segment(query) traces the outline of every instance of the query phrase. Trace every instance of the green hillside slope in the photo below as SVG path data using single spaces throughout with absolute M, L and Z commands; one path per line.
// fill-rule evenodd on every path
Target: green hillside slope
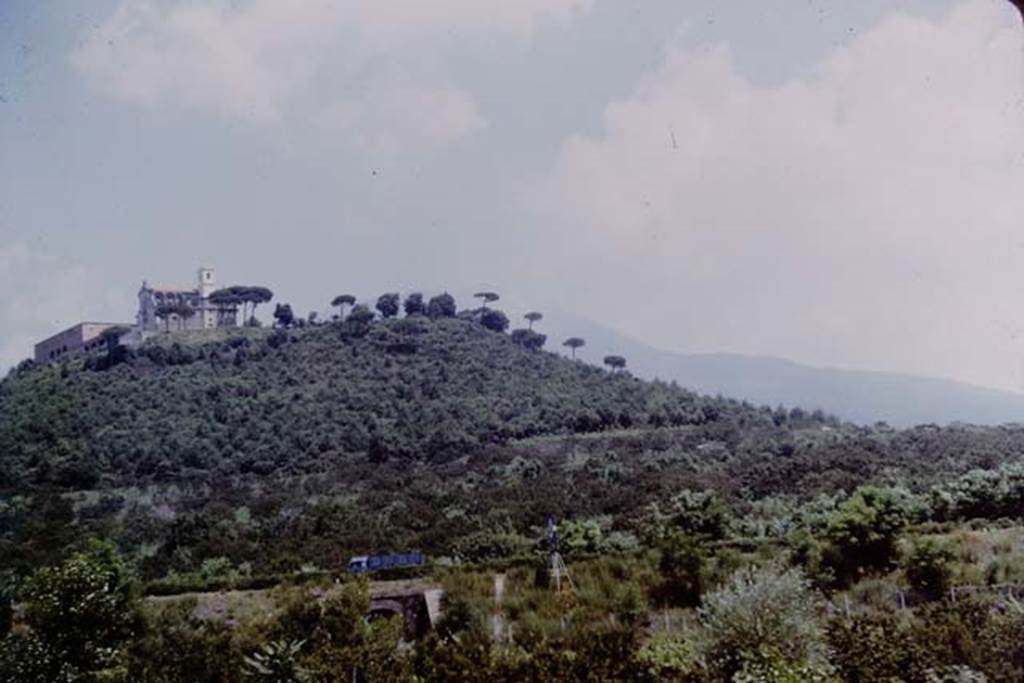
M 359 325 L 338 323 L 293 330 L 252 330 L 184 336 L 165 334 L 110 367 L 104 357 L 57 367 L 21 368 L 0 383 L 0 565 L 22 571 L 51 560 L 91 534 L 115 539 L 145 579 L 194 570 L 219 557 L 257 573 L 296 569 L 300 565 L 340 566 L 350 554 L 411 548 L 467 560 L 507 556 L 527 550 L 546 515 L 590 519 L 625 548 L 637 541 L 653 503 L 663 503 L 683 490 L 714 490 L 735 510 L 777 509 L 870 482 L 902 484 L 920 493 L 975 468 L 991 469 L 1023 457 L 1024 430 L 1016 428 L 921 427 L 907 432 L 842 425 L 822 415 L 703 397 L 673 386 L 647 382 L 516 345 L 510 336 L 458 318 L 432 320 L 418 316 Z
M 359 458 L 444 462 L 489 446 L 536 435 L 591 432 L 651 424 L 689 425 L 758 415 L 734 402 L 708 400 L 676 388 L 648 383 L 515 345 L 509 337 L 465 320 L 416 318 L 375 322 L 368 330 L 338 324 L 277 333 L 253 331 L 203 343 L 172 343 L 176 334 L 143 347 L 136 357 L 104 371 L 91 370 L 81 364 L 19 372 L 0 385 L 0 447 L 4 468 L 0 486 L 45 484 L 74 489 L 224 475 L 317 472 Z

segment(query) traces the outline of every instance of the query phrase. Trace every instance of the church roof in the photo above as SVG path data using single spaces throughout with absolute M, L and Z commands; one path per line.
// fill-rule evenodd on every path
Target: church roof
M 199 290 L 195 287 L 191 288 L 167 287 L 163 286 L 150 286 L 146 288 L 155 293 L 195 294 L 198 294 Z

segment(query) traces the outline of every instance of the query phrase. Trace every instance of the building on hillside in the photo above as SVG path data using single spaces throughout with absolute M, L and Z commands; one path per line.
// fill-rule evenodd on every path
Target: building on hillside
M 81 322 L 36 344 L 34 348 L 34 358 L 37 364 L 44 364 L 57 362 L 73 354 L 89 352 L 103 348 L 106 343 L 101 337 L 103 331 L 111 327 L 122 326 L 130 328 L 130 324 L 120 323 Z
M 137 317 L 137 326 L 143 333 L 164 330 L 191 330 L 238 326 L 236 305 L 217 304 L 210 301 L 210 295 L 217 289 L 214 268 L 203 267 L 198 270 L 197 286 L 190 288 L 151 286 L 144 281 L 138 294 L 139 306 Z
M 217 289 L 214 268 L 203 267 L 198 270 L 197 285 L 191 288 L 149 286 L 144 280 L 138 294 L 139 305 L 135 324 L 119 323 L 81 322 L 36 344 L 34 348 L 34 358 L 37 363 L 55 363 L 77 353 L 86 353 L 105 348 L 106 342 L 100 338 L 104 330 L 116 326 L 126 327 L 130 331 L 121 337 L 121 342 L 129 346 L 137 346 L 148 337 L 161 331 L 208 329 L 238 326 L 238 308 L 236 304 L 210 301 L 211 296 Z

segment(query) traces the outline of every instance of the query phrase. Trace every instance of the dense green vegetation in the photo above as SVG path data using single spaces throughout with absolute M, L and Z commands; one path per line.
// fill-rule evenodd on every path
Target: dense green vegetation
M 133 353 L 118 347 L 105 357 L 16 371 L 0 384 L 0 547 L 3 566 L 22 572 L 55 559 L 66 544 L 92 534 L 114 539 L 145 579 L 198 570 L 205 561 L 225 557 L 259 575 L 293 570 L 305 564 L 339 567 L 349 554 L 415 547 L 460 561 L 513 555 L 530 545 L 531 528 L 548 516 L 604 519 L 613 530 L 639 538 L 650 504 L 664 504 L 682 491 L 714 490 L 739 515 L 770 509 L 777 518 L 758 522 L 788 528 L 799 504 L 825 494 L 832 506 L 864 482 L 900 486 L 926 500 L 920 515 L 940 521 L 1018 515 L 1020 473 L 1001 464 L 1019 461 L 1024 450 L 1024 428 L 923 427 L 906 431 L 843 425 L 826 416 L 694 395 L 675 386 L 638 381 L 620 370 L 610 372 L 547 353 L 482 325 L 483 308 L 456 316 L 450 296 L 407 298 L 408 317 L 396 318 L 397 298 L 381 296 L 387 319 L 367 321 L 350 296 L 338 296 L 338 306 L 354 305 L 344 322 L 273 329 L 162 334 Z M 419 313 L 433 306 L 434 318 Z
M 22 368 L 0 384 L 0 485 L 8 494 L 2 509 L 4 564 L 26 568 L 49 560 L 76 527 L 111 537 L 131 553 L 145 547 L 144 576 L 197 568 L 211 554 L 259 564 L 258 572 L 311 562 L 333 567 L 349 552 L 415 545 L 436 553 L 480 531 L 523 532 L 548 513 L 597 512 L 636 507 L 635 491 L 621 479 L 634 465 L 562 468 L 559 438 L 607 433 L 642 442 L 649 440 L 648 425 L 693 429 L 668 438 L 690 448 L 727 432 L 772 426 L 775 417 L 736 402 L 699 397 L 673 386 L 646 383 L 546 353 L 479 324 L 483 315 L 457 319 L 448 295 L 431 298 L 436 318 L 419 315 L 370 323 L 354 307 L 344 322 L 290 329 L 163 335 L 131 354 L 118 347 L 118 363 L 101 356 L 56 367 Z M 823 418 L 784 414 L 798 427 L 824 424 Z M 582 490 L 562 500 L 568 477 L 581 480 Z
M 24 586 L 18 630 L 0 641 L 0 681 L 305 681 L 380 680 L 458 681 L 581 680 L 784 682 L 895 681 L 1019 681 L 1024 674 L 1024 611 L 1017 600 L 996 590 L 952 599 L 909 592 L 902 569 L 866 577 L 841 592 L 825 592 L 792 563 L 796 556 L 764 548 L 743 550 L 709 546 L 704 540 L 695 547 L 705 582 L 696 608 L 681 608 L 659 596 L 659 584 L 676 580 L 658 570 L 663 550 L 572 561 L 573 591 L 557 593 L 546 585 L 539 561 L 502 569 L 503 596 L 496 598 L 494 574 L 476 569 L 438 570 L 432 580 L 445 588 L 444 616 L 434 630 L 414 640 L 398 618 L 366 620 L 370 598 L 367 581 L 344 576 L 267 590 L 140 600 L 125 567 L 105 544 L 95 544 L 54 567 L 37 570 Z M 899 550 L 899 564 L 909 576 L 918 559 L 919 543 L 946 543 L 951 553 L 940 564 L 960 581 L 984 563 L 982 549 L 1019 557 L 1024 545 L 1024 528 L 945 534 L 940 541 L 921 536 L 917 545 Z M 908 590 L 899 601 L 881 587 Z M 592 533 L 575 528 L 576 541 Z
M 908 430 L 846 424 L 826 415 L 696 395 L 672 384 L 641 382 L 626 372 L 626 359 L 610 355 L 607 371 L 543 351 L 546 337 L 532 327 L 544 317 L 531 311 L 528 328 L 512 330 L 494 292 L 480 292 L 482 308 L 458 313 L 452 296 L 381 295 L 373 310 L 348 294 L 335 297 L 336 321 L 300 320 L 281 303 L 275 328 L 167 333 L 129 350 L 112 337 L 106 353 L 52 367 L 21 366 L 0 383 L 0 627 L 12 621 L 9 598 L 16 598 L 15 630 L 0 650 L 0 671 L 11 680 L 71 680 L 101 670 L 116 680 L 302 680 L 456 679 L 896 680 L 923 681 L 980 671 L 995 681 L 1024 677 L 1024 620 L 1018 603 L 996 586 L 1024 584 L 1024 544 L 1017 529 L 1024 515 L 1024 427 L 921 426 Z M 431 573 L 448 588 L 446 625 L 410 648 L 394 624 L 364 621 L 366 587 L 344 579 L 339 595 L 330 582 L 351 555 L 417 548 L 433 559 Z M 270 609 L 235 623 L 200 618 L 189 599 L 142 607 L 137 594 L 271 587 Z M 538 571 L 546 516 L 561 518 L 562 550 L 576 573 L 577 593 L 553 600 Z M 502 610 L 515 638 L 490 633 L 491 572 L 507 572 L 510 592 Z M 84 621 L 56 628 L 70 604 Z M 967 585 L 971 594 L 953 601 L 950 588 Z M 100 640 L 81 641 L 81 630 L 104 634 Z
M 254 473 L 262 475 L 320 472 L 362 455 L 439 463 L 528 436 L 590 432 L 657 423 L 679 425 L 719 422 L 757 414 L 737 404 L 701 398 L 675 388 L 616 377 L 588 365 L 567 363 L 552 354 L 528 352 L 509 338 L 464 320 L 415 318 L 382 321 L 367 327 L 354 309 L 345 324 L 276 332 L 256 331 L 198 345 L 153 343 L 142 348 L 134 358 L 98 373 L 78 365 L 33 369 L 10 377 L 0 388 L 0 445 L 3 487 L 31 485 L 75 489 Z

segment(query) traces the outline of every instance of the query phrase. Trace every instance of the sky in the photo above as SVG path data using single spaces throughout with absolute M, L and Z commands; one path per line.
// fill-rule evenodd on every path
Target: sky
M 464 305 L 474 290 L 496 290 L 513 318 L 531 309 L 574 312 L 665 350 L 772 355 L 814 365 L 920 374 L 1024 391 L 1024 24 L 1004 0 L 790 0 L 768 3 L 752 0 L 373 0 L 99 0 L 70 3 L 4 0 L 0 4 L 0 287 L 0 370 L 30 355 L 33 342 L 81 320 L 132 320 L 140 282 L 190 285 L 200 264 L 215 265 L 221 284 L 263 284 L 304 315 L 346 292 L 371 301 L 384 291 L 453 291 Z

